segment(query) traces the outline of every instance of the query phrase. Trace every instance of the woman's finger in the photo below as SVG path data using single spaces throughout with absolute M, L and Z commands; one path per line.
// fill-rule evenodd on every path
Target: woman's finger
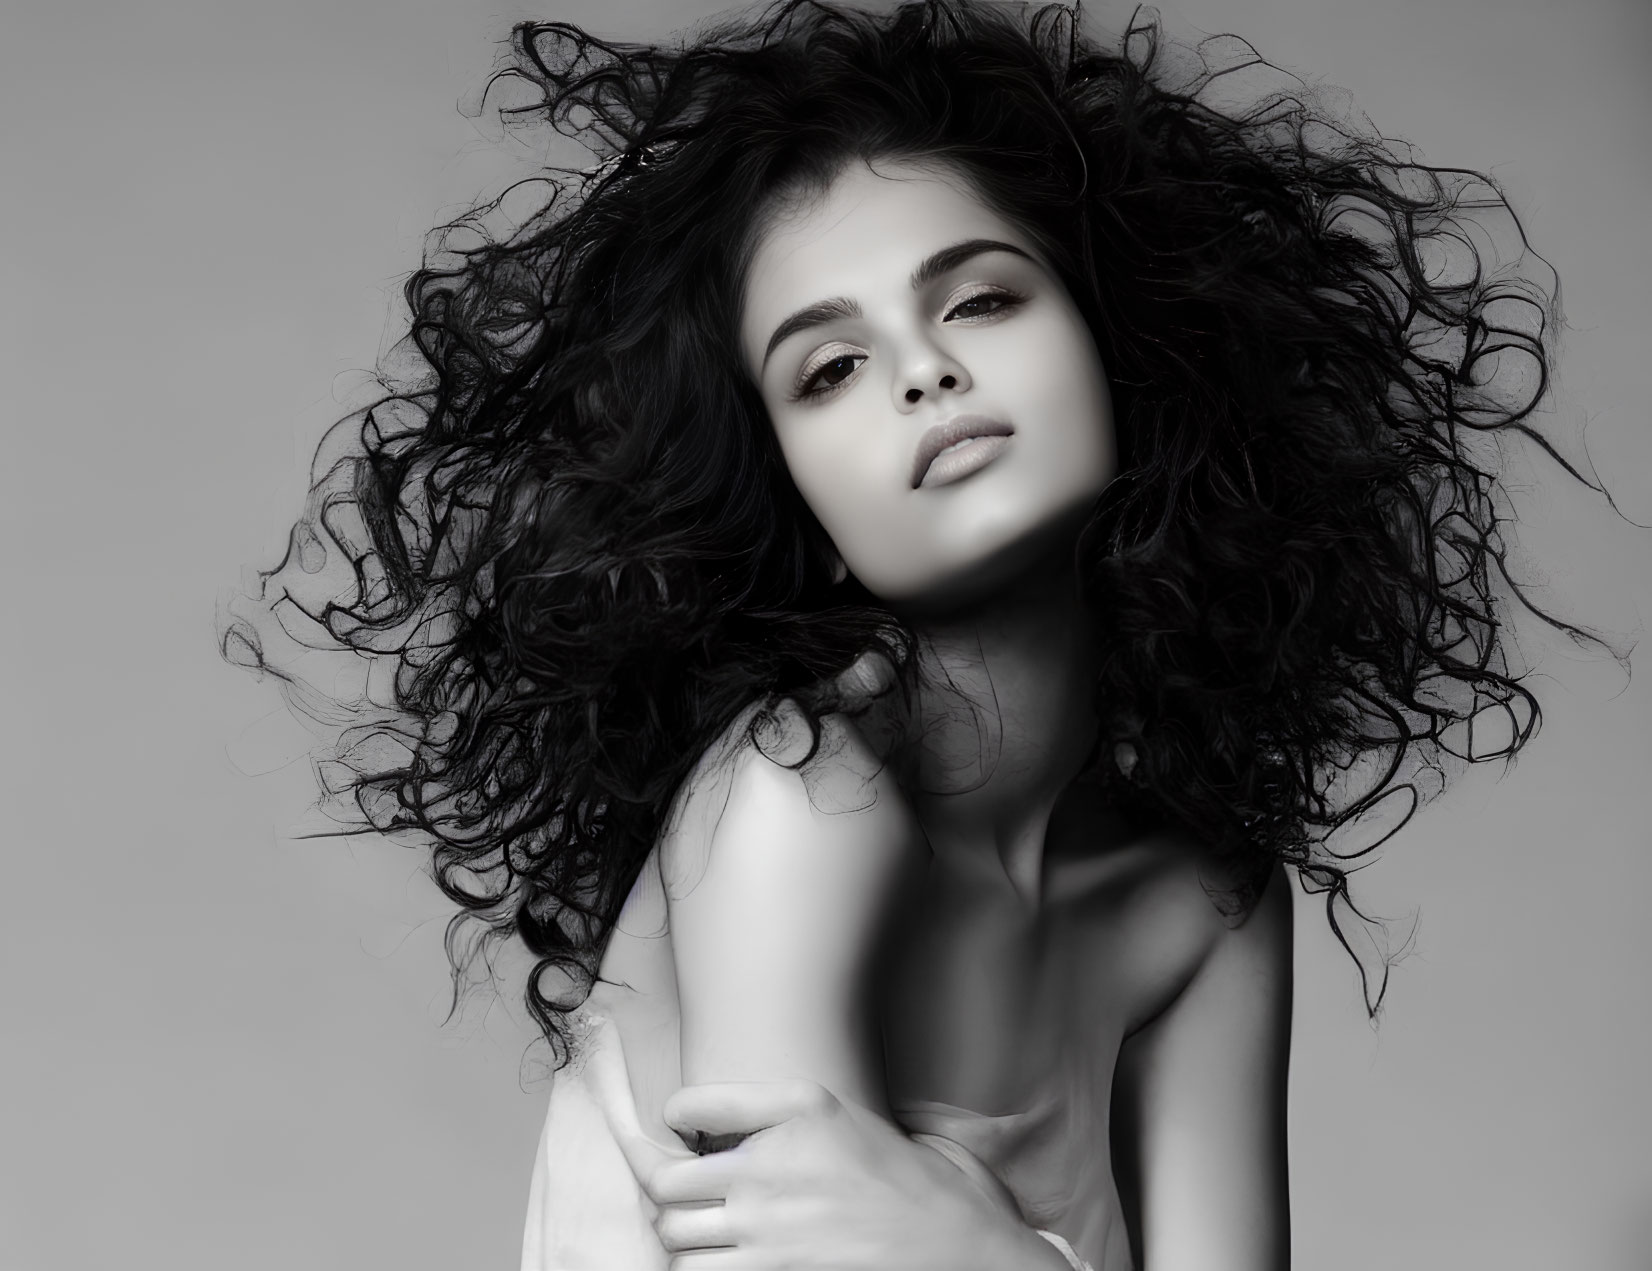
M 736 1243 L 724 1204 L 674 1205 L 662 1208 L 654 1223 L 659 1240 L 668 1252 L 675 1253 L 693 1249 L 730 1248 Z
M 744 1161 L 726 1152 L 706 1157 L 675 1160 L 659 1165 L 641 1179 L 645 1194 L 657 1205 L 667 1205 L 724 1200 Z
M 804 1115 L 827 1115 L 841 1106 L 833 1095 L 818 1083 L 802 1080 L 770 1082 L 727 1082 L 683 1087 L 668 1098 L 663 1111 L 665 1122 L 682 1136 L 700 1130 L 710 1134 L 752 1134 Z

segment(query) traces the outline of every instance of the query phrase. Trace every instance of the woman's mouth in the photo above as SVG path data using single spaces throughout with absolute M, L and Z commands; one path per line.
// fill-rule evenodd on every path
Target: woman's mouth
M 912 480 L 913 488 L 931 488 L 955 482 L 977 471 L 991 462 L 1005 449 L 1014 430 L 1008 423 L 983 416 L 962 416 L 932 427 L 922 435 L 916 452 Z

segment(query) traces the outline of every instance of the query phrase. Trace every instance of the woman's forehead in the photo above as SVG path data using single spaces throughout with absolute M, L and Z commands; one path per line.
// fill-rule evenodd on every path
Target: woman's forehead
M 1038 257 L 1036 247 L 1022 230 L 986 203 L 966 175 L 940 162 L 899 159 L 868 161 L 855 159 L 822 188 L 791 190 L 780 196 L 761 221 L 745 278 L 742 332 L 748 347 L 794 309 L 838 296 L 852 296 L 855 285 L 876 277 L 881 286 L 902 283 L 919 263 L 938 250 L 963 239 L 986 238 L 1004 240 Z

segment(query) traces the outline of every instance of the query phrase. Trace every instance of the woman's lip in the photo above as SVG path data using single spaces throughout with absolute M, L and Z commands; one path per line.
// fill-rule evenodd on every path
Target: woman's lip
M 912 482 L 913 488 L 944 484 L 968 474 L 992 459 L 1004 448 L 1005 440 L 1015 432 L 1008 423 L 985 416 L 960 416 L 929 428 L 920 439 L 915 455 Z M 984 444 L 958 444 L 977 441 Z
M 1009 438 L 1004 434 L 970 438 L 944 451 L 930 463 L 920 483 L 921 488 L 930 488 L 954 482 L 976 471 L 990 462 L 1007 447 Z

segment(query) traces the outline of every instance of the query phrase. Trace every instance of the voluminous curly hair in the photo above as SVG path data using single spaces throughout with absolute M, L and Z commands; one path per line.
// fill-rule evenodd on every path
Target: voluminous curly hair
M 411 832 L 434 849 L 434 878 L 461 909 L 448 935 L 456 961 L 515 933 L 537 958 L 527 1003 L 556 1050 L 673 796 L 702 754 L 749 705 L 798 697 L 815 725 L 835 703 L 818 688 L 871 648 L 910 668 L 913 635 L 853 582 L 833 584 L 831 547 L 792 486 L 734 338 L 745 266 L 776 194 L 822 185 L 853 158 L 942 162 L 1041 245 L 1091 326 L 1113 389 L 1121 473 L 1099 501 L 1076 549 L 1082 585 L 1102 634 L 1094 701 L 1101 732 L 1093 775 L 1124 809 L 1197 835 L 1247 898 L 1281 860 L 1329 897 L 1331 920 L 1347 944 L 1349 850 L 1333 835 L 1397 796 L 1409 809 L 1417 781 L 1490 706 L 1507 714 L 1495 754 L 1513 753 L 1537 724 L 1535 703 L 1503 661 L 1495 602 L 1503 555 L 1488 433 L 1521 430 L 1546 387 L 1552 294 L 1495 254 L 1488 226 L 1513 216 L 1488 178 L 1420 165 L 1298 84 L 1247 102 L 1235 86 L 1267 64 L 1231 36 L 1182 49 L 1138 12 L 1116 47 L 1101 47 L 1073 9 L 930 0 L 872 14 L 808 0 L 788 0 L 670 46 L 615 45 L 560 22 L 519 25 L 500 79 L 515 87 L 506 117 L 547 122 L 597 153 L 594 169 L 546 168 L 531 212 L 502 232 L 484 231 L 494 203 L 448 227 L 406 287 L 416 372 L 357 420 L 342 454 L 325 447 L 310 507 L 262 599 L 301 640 L 358 651 L 393 673 L 384 708 L 346 732 L 333 774 L 374 828 Z M 341 547 L 354 569 L 344 593 L 306 602 L 302 577 Z M 273 668 L 255 624 L 230 627 L 225 648 L 235 659 Z

